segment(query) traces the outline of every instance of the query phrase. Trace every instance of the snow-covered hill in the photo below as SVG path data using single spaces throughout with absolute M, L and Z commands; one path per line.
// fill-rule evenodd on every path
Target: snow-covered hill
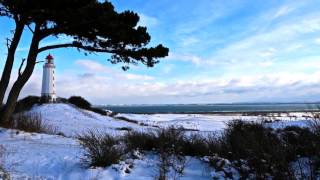
M 105 116 L 89 111 L 78 108 L 69 104 L 43 104 L 45 105 L 36 106 L 32 108 L 29 112 L 30 113 L 40 114 L 42 119 L 46 124 L 51 125 L 57 128 L 59 132 L 61 132 L 68 137 L 78 135 L 89 130 L 96 130 L 106 132 L 113 134 L 119 133 L 120 131 L 116 129 L 128 127 L 137 130 L 145 127 L 140 126 L 137 124 L 128 122 L 121 120 L 115 119 L 111 117 Z

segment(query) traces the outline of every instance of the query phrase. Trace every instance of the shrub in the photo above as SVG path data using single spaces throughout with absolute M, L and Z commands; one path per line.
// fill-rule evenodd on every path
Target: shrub
M 126 146 L 130 151 L 138 149 L 145 151 L 156 151 L 159 156 L 159 161 L 156 166 L 158 173 L 156 179 L 168 179 L 168 174 L 172 169 L 173 175 L 172 173 L 173 179 L 178 179 L 178 177 L 182 176 L 186 163 L 185 152 L 187 148 L 188 144 L 186 143 L 187 139 L 185 135 L 184 130 L 181 128 L 168 127 L 168 128 L 159 129 L 155 131 L 143 132 L 132 131 L 123 136 L 123 141 L 125 142 Z
M 90 109 L 87 109 L 101 115 L 105 115 L 103 116 L 107 115 L 107 112 L 105 110 L 98 108 L 91 107 Z
M 205 156 L 210 155 L 210 156 L 216 154 L 221 154 L 226 150 L 222 148 L 223 144 L 222 139 L 218 134 L 214 133 L 210 133 L 212 134 L 208 134 L 208 135 L 205 139 L 207 147 L 207 151 L 205 155 Z
M 12 124 L 12 128 L 17 129 L 28 132 L 44 133 L 49 134 L 57 134 L 57 128 L 50 125 L 44 123 L 41 117 L 41 114 L 33 113 L 22 113 L 15 115 L 13 118 Z
M 132 131 L 132 128 L 130 127 L 122 127 L 120 128 L 116 128 L 116 130 L 125 131 Z
M 172 153 L 178 154 L 182 154 L 185 146 L 185 131 L 181 128 L 169 127 L 167 128 L 162 128 L 157 130 L 156 132 L 157 142 L 156 146 L 159 152 L 160 151 L 172 151 Z
M 128 122 L 138 124 L 140 123 L 136 120 L 133 120 L 125 117 L 119 116 L 120 117 L 115 117 L 115 119 L 117 119 Z
M 158 151 L 159 155 L 159 163 L 157 164 L 159 175 L 158 179 L 159 179 L 163 180 L 168 179 L 168 174 L 171 168 L 172 172 L 173 170 L 172 179 L 178 179 L 181 175 L 182 177 L 184 169 L 186 165 L 186 162 L 185 153 L 187 142 L 186 144 L 187 138 L 186 140 L 185 132 L 183 128 L 176 128 L 171 126 L 171 127 L 160 129 L 157 130 L 156 135 L 157 144 L 156 149 Z
M 309 125 L 311 129 L 316 135 L 320 137 L 320 112 L 312 112 L 311 115 L 311 120 L 309 121 Z
M 57 100 L 58 103 L 68 103 L 68 99 L 62 97 L 58 97 Z
M 17 113 L 30 110 L 35 104 L 39 104 L 40 102 L 40 97 L 36 96 L 30 96 L 26 97 L 18 101 L 15 108 L 15 113 Z
M 123 139 L 129 150 L 135 150 L 137 149 L 147 151 L 155 150 L 155 149 L 157 145 L 157 137 L 154 133 L 150 131 L 148 132 L 130 131 L 123 136 Z
M 308 128 L 303 128 L 295 126 L 285 127 L 283 130 L 278 130 L 279 137 L 280 137 L 283 143 L 286 148 L 285 154 L 290 160 L 295 161 L 300 164 L 301 159 L 298 158 L 303 157 L 307 157 L 308 160 L 304 162 L 304 166 L 308 166 L 309 170 L 309 175 L 300 170 L 300 176 L 304 175 L 307 177 L 314 177 L 319 174 L 320 166 L 320 139 L 317 133 L 312 131 Z M 313 179 L 315 178 L 310 178 Z
M 320 148 L 320 141 L 319 137 L 315 136 L 315 134 L 308 128 L 303 128 L 295 126 L 290 126 L 278 131 L 278 133 L 282 141 L 287 148 L 288 152 L 286 154 L 291 156 L 292 159 L 296 158 L 297 154 L 299 156 L 313 156 L 317 154 L 319 152 Z
M 144 132 L 132 131 L 129 132 L 123 136 L 123 139 L 128 148 L 131 150 L 140 149 L 138 150 L 149 151 L 153 150 L 159 152 L 163 151 L 167 151 L 167 152 L 171 151 L 176 154 L 181 154 L 189 156 L 198 156 L 200 157 L 208 155 L 218 151 L 218 146 L 219 144 L 218 139 L 215 134 L 211 134 L 208 138 L 203 137 L 197 133 L 194 133 L 189 136 L 185 135 L 184 129 L 180 128 L 169 127 L 167 128 L 161 128 L 155 131 Z
M 10 178 L 10 174 L 7 172 L 6 171 L 3 167 L 0 166 L 0 179 L 4 180 L 8 180 L 12 179 Z
M 91 108 L 91 104 L 88 101 L 83 98 L 79 96 L 73 96 L 69 98 L 68 101 L 69 103 L 73 104 L 78 107 L 84 109 L 89 109 Z
M 101 115 L 107 115 L 107 112 L 104 110 L 96 107 L 92 107 L 91 103 L 90 103 L 85 99 L 83 97 L 77 96 L 71 96 L 67 101 L 72 104 L 78 107 L 79 108 L 84 109 L 97 113 Z
M 276 135 L 273 133 L 271 128 L 265 128 L 262 123 L 251 122 L 247 122 L 240 120 L 232 120 L 234 121 L 229 121 L 223 135 L 223 142 L 226 147 L 225 148 L 229 150 L 233 154 L 225 154 L 225 156 L 230 156 L 231 159 L 239 159 L 243 158 L 250 157 L 254 151 L 259 152 L 257 153 L 266 151 L 268 152 L 272 151 L 272 144 L 279 144 L 279 140 L 278 140 Z
M 123 148 L 120 147 L 119 143 L 119 139 L 116 138 L 107 134 L 98 132 L 99 131 L 88 131 L 86 134 L 78 136 L 78 140 L 79 139 L 82 146 L 86 151 L 82 160 L 83 160 L 84 164 L 95 167 L 106 167 L 111 165 L 112 164 L 118 163 L 121 157 L 125 152 Z
M 197 133 L 194 133 L 187 137 L 185 137 L 183 147 L 183 152 L 185 155 L 192 156 L 200 156 L 200 157 L 204 156 L 209 155 L 209 147 L 207 139 Z
M 251 122 L 247 122 L 240 120 L 235 120 L 227 123 L 227 127 L 224 133 L 221 141 L 222 143 L 222 149 L 226 150 L 220 154 L 227 159 L 234 160 L 240 160 L 242 159 L 247 160 L 249 165 L 253 170 L 255 174 L 256 178 L 261 178 L 263 179 L 271 176 L 277 179 L 281 179 L 291 177 L 292 173 L 289 168 L 290 159 L 286 154 L 286 150 L 284 145 L 271 128 L 266 128 L 260 123 Z

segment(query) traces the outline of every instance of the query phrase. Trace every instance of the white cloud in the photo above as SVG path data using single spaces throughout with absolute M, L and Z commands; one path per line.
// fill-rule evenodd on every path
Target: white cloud
M 195 65 L 197 66 L 208 65 L 214 65 L 215 63 L 199 56 L 190 54 L 181 54 L 173 52 L 170 52 L 168 57 L 165 59 L 170 60 L 179 61 L 190 62 Z
M 77 65 L 81 66 L 86 71 L 94 74 L 98 73 L 117 79 L 130 80 L 134 80 L 147 81 L 154 80 L 154 77 L 143 75 L 134 74 L 126 72 L 120 70 L 116 70 L 92 60 L 78 60 L 74 63 Z
M 262 31 L 258 31 L 244 38 L 229 44 L 224 48 L 217 51 L 213 53 L 210 58 L 210 61 L 223 62 L 228 66 L 233 65 L 241 65 L 247 62 L 255 63 L 272 59 L 284 59 L 291 54 L 296 52 L 301 49 L 306 48 L 310 51 L 310 43 L 314 42 L 314 39 L 310 38 L 310 36 L 314 36 L 315 33 L 320 34 L 320 14 L 311 14 L 313 15 L 306 14 L 308 15 L 298 18 L 296 18 L 294 22 L 289 20 L 276 25 Z
M 283 6 L 278 9 L 277 10 L 272 18 L 274 19 L 284 16 L 288 15 L 290 13 L 296 9 L 296 7 L 285 5 Z
M 224 41 L 216 37 L 209 39 L 207 38 L 208 34 L 206 36 L 202 37 L 203 32 L 191 33 L 198 28 L 207 27 L 212 21 L 210 23 L 203 20 L 202 26 L 195 23 L 186 22 L 193 31 L 184 32 L 183 28 L 177 28 L 178 34 L 175 38 L 178 39 L 178 47 L 182 49 L 176 50 L 176 54 L 170 54 L 175 58 L 180 54 L 178 59 L 183 59 L 199 66 L 215 66 L 220 65 L 218 68 L 232 65 L 239 66 L 246 63 L 261 65 L 261 67 L 271 66 L 275 59 L 284 59 L 294 53 L 307 51 L 310 53 L 313 49 L 309 47 L 311 43 L 317 43 L 316 36 L 319 37 L 320 29 L 320 13 L 311 11 L 299 15 L 299 10 L 306 5 L 306 2 L 291 2 L 271 10 L 267 10 L 263 13 L 258 15 L 252 19 L 249 24 L 238 24 L 238 26 L 246 26 L 249 28 L 243 28 L 242 36 L 232 41 L 226 41 L 219 46 L 219 48 L 213 48 L 211 55 L 206 55 L 204 59 L 201 51 L 199 52 L 193 50 L 204 48 L 206 52 L 210 52 L 210 46 L 216 47 L 216 42 Z M 231 11 L 221 11 L 224 15 L 233 12 Z M 225 37 L 220 38 L 225 39 Z
M 320 45 L 320 38 L 316 38 L 315 41 L 315 43 Z
M 165 82 L 132 81 L 116 76 L 111 77 L 106 74 L 83 74 L 79 75 L 70 73 L 57 74 L 57 92 L 59 96 L 66 97 L 73 95 L 79 95 L 87 98 L 91 101 L 96 104 L 127 103 L 186 103 L 217 102 L 250 101 L 264 101 L 270 99 L 276 100 L 280 97 L 285 98 L 302 98 L 308 93 L 316 97 L 320 97 L 320 71 L 312 73 L 278 73 L 263 75 L 249 76 L 251 75 L 233 76 L 225 76 L 217 78 L 208 78 L 196 77 L 184 80 Z M 40 95 L 41 87 L 41 71 L 36 71 L 24 89 L 21 96 L 30 95 Z

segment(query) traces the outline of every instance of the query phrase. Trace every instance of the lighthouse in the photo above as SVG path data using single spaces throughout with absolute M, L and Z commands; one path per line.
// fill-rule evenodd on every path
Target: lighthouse
M 54 60 L 53 56 L 50 53 L 46 58 L 45 64 L 44 64 L 43 68 L 42 87 L 41 98 L 43 102 L 50 102 L 48 103 L 56 102 L 55 82 L 55 78 L 54 69 L 55 69 Z

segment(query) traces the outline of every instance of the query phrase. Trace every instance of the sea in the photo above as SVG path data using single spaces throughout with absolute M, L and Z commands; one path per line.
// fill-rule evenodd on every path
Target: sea
M 234 113 L 257 112 L 297 112 L 316 111 L 320 111 L 320 102 L 318 103 L 244 103 L 222 104 L 165 104 L 143 105 L 111 105 L 99 106 L 99 107 L 119 113 L 147 114 L 168 113 L 180 114 L 187 113 L 201 114 L 202 113 Z

